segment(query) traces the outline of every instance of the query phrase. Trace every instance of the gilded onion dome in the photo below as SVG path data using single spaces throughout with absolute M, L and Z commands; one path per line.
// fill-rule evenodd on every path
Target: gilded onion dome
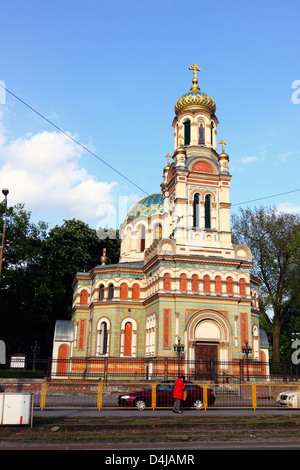
M 206 109 L 214 114 L 216 110 L 216 105 L 212 97 L 207 94 L 200 91 L 200 87 L 198 86 L 197 71 L 202 70 L 195 64 L 188 68 L 193 71 L 193 83 L 191 87 L 189 92 L 181 96 L 177 101 L 175 105 L 175 111 L 176 115 L 186 109 Z
M 140 216 L 145 216 L 149 218 L 150 217 L 157 214 L 162 215 L 163 213 L 163 203 L 164 199 L 162 193 L 156 193 L 151 195 L 144 198 L 135 204 L 127 214 L 127 221 L 131 221 L 135 219 Z

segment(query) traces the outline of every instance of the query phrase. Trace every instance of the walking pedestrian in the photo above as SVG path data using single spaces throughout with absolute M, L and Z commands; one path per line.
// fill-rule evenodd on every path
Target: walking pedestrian
M 184 376 L 181 376 L 175 381 L 174 386 L 173 397 L 174 399 L 173 412 L 181 414 L 182 412 L 180 408 L 181 408 L 181 402 L 183 399 L 185 387 L 184 382 Z

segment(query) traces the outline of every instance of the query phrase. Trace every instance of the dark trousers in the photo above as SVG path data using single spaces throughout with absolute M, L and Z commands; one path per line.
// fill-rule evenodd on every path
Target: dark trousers
M 181 403 L 181 399 L 177 398 L 175 398 L 174 403 L 173 410 L 176 411 L 180 411 Z

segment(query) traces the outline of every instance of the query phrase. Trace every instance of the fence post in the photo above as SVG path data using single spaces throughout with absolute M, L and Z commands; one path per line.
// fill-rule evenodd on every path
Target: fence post
M 207 394 L 207 385 L 203 385 L 203 402 L 204 410 L 206 410 L 208 405 Z
M 97 400 L 97 409 L 100 411 L 102 407 L 103 391 L 103 383 L 98 383 Z
M 153 410 L 154 411 L 156 407 L 156 384 L 152 384 L 152 401 L 151 405 Z
M 42 395 L 40 405 L 41 411 L 43 411 L 45 407 L 46 398 L 46 394 L 47 386 L 45 381 L 42 385 Z
M 256 410 L 257 406 L 257 402 L 256 389 L 256 385 L 254 384 L 252 384 L 252 399 L 253 409 Z

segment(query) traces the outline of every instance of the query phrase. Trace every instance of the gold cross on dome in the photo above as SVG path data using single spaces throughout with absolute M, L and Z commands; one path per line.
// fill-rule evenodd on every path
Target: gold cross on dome
M 200 71 L 201 70 L 199 66 L 198 66 L 194 63 L 193 65 L 189 67 L 189 70 L 193 70 L 193 79 L 197 79 L 197 71 Z
M 169 168 L 171 155 L 169 153 L 164 157 L 167 158 L 168 158 L 168 164 L 167 164 Z
M 224 145 L 228 145 L 227 144 L 224 140 L 224 139 L 219 143 L 222 144 L 222 153 L 226 153 L 224 151 Z

